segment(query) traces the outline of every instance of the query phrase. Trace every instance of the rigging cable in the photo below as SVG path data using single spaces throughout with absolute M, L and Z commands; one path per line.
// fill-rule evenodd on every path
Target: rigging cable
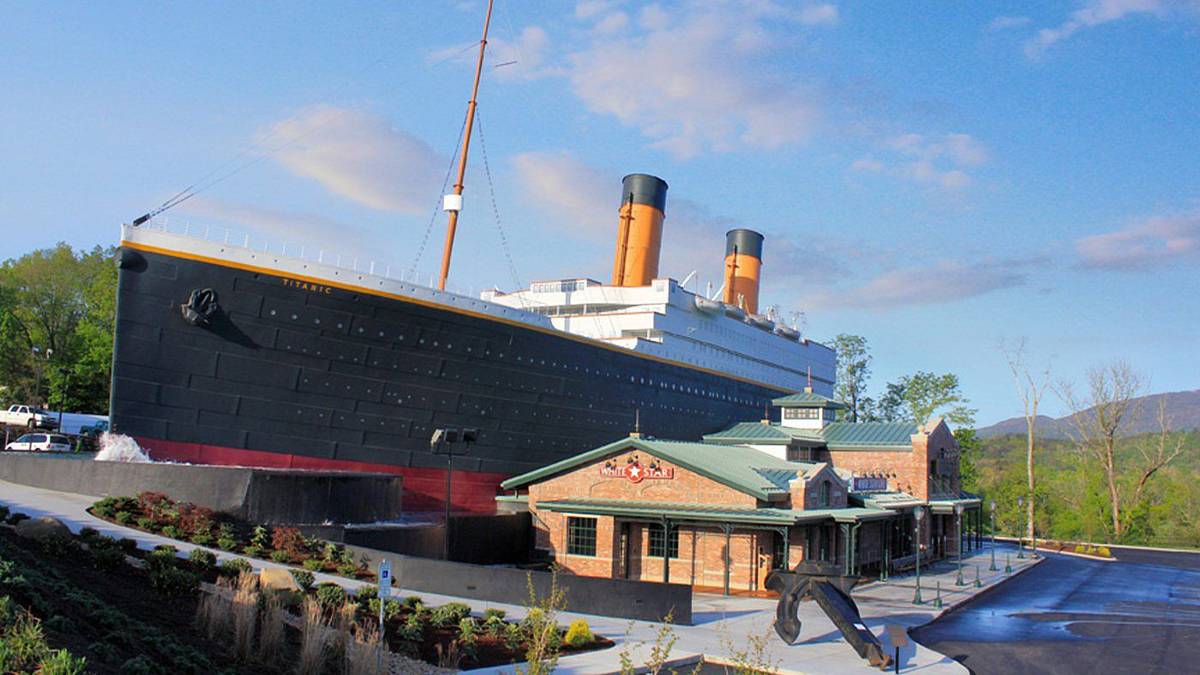
M 503 252 L 506 258 L 512 282 L 514 283 L 514 290 L 518 291 L 523 288 L 517 270 L 506 234 L 499 213 L 492 175 L 488 159 L 482 126 L 481 116 L 477 107 L 476 112 L 476 121 L 482 157 L 487 180 L 493 213 Z
M 453 151 L 450 158 L 439 194 L 411 267 L 410 271 L 415 283 L 417 279 L 417 270 L 428 242 L 431 232 L 441 208 L 443 196 L 446 192 L 463 139 L 466 125 L 465 119 Z

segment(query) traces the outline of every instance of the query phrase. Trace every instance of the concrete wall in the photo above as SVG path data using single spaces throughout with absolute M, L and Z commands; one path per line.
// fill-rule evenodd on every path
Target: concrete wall
M 391 475 L 314 472 L 153 463 L 129 463 L 99 462 L 79 457 L 2 454 L 0 458 L 0 480 L 60 491 L 95 496 L 131 496 L 143 491 L 163 492 L 173 499 L 195 503 L 257 523 L 286 524 L 334 522 L 349 523 L 396 519 L 401 513 L 402 486 L 400 477 Z
M 548 595 L 553 578 L 549 572 L 524 570 L 506 567 L 493 567 L 412 557 L 348 545 L 357 558 L 365 554 L 373 570 L 381 559 L 391 559 L 397 584 L 417 592 L 444 594 L 486 601 L 523 605 L 528 601 L 527 579 L 532 581 L 536 593 L 541 597 Z M 670 612 L 675 624 L 692 625 L 692 588 L 685 585 L 596 578 L 560 573 L 557 578 L 558 587 L 566 590 L 566 611 L 645 621 L 660 621 Z
M 528 513 L 485 516 L 479 515 L 452 516 L 450 560 L 485 565 L 508 564 L 521 564 L 529 562 L 532 551 L 532 530 Z M 316 526 L 301 528 L 307 534 L 361 547 L 416 557 L 442 559 L 444 544 L 444 528 L 442 524 L 403 526 L 383 525 L 375 527 L 328 527 Z

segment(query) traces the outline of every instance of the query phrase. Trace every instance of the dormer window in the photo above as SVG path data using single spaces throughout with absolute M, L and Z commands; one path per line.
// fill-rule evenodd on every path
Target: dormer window
M 832 422 L 836 420 L 836 411 L 833 409 L 823 409 L 823 420 L 826 422 Z
M 788 420 L 814 420 L 821 419 L 819 415 L 820 411 L 818 408 L 783 408 L 783 419 Z
M 826 480 L 820 484 L 819 499 L 820 506 L 828 508 L 831 504 L 831 485 L 830 481 Z

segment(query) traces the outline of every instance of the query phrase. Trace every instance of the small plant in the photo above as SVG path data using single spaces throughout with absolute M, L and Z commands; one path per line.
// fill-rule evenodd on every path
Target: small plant
M 138 550 L 137 541 L 129 538 L 122 538 L 117 542 L 121 549 L 128 553 L 132 553 Z
M 402 625 L 399 634 L 402 639 L 409 642 L 420 642 L 423 638 L 425 626 L 419 614 L 409 614 Z
M 356 576 L 359 569 L 358 566 L 353 563 L 342 564 L 337 567 L 337 573 L 343 576 L 352 578 Z
M 1103 557 L 1112 557 L 1112 554 L 1110 550 L 1107 546 L 1099 546 L 1097 549 L 1097 554 Z
M 251 539 L 251 544 L 261 549 L 264 549 L 268 547 L 270 543 L 270 532 L 264 527 L 260 525 L 253 528 Z
M 346 600 L 346 594 L 342 587 L 333 583 L 323 583 L 317 586 L 316 595 L 316 600 L 319 605 L 326 610 L 331 612 L 342 606 Z
M 162 528 L 161 533 L 165 536 L 174 539 L 183 539 L 185 535 L 184 531 L 175 525 L 167 525 Z
M 432 612 L 431 617 L 432 623 L 439 626 L 447 626 L 460 623 L 463 619 L 470 616 L 470 607 L 462 603 L 452 602 L 435 608 Z
M 478 635 L 477 627 L 475 621 L 470 617 L 465 617 L 458 623 L 459 635 L 457 641 L 461 649 L 469 660 L 475 658 Z
M 149 573 L 150 586 L 162 594 L 173 597 L 187 597 L 195 594 L 199 588 L 200 578 L 197 574 L 174 567 L 164 567 L 156 569 L 152 569 Z
M 153 518 L 146 516 L 141 516 L 136 519 L 135 522 L 138 527 L 144 530 L 153 530 L 154 528 L 155 522 Z
M 322 558 L 327 561 L 333 562 L 337 562 L 340 551 L 340 548 L 335 544 L 331 542 L 324 543 L 322 554 Z
M 252 544 L 243 548 L 243 554 L 254 557 L 261 557 L 264 549 L 254 544 Z
M 189 559 L 197 571 L 206 574 L 215 569 L 217 560 L 215 554 L 204 549 L 197 548 L 192 550 L 189 555 Z
M 127 511 L 118 511 L 114 516 L 114 520 L 119 524 L 124 525 L 128 525 L 133 518 L 133 514 Z
M 217 540 L 217 545 L 221 550 L 228 551 L 232 551 L 236 549 L 238 545 L 238 541 L 234 538 L 222 537 Z
M 314 572 L 321 571 L 323 568 L 323 561 L 313 558 L 309 558 L 302 561 L 302 565 L 307 571 Z
M 594 636 L 587 622 L 582 619 L 576 619 L 570 624 L 563 640 L 566 645 L 575 648 L 580 648 L 589 644 L 595 640 Z
M 516 651 L 520 649 L 525 640 L 525 634 L 520 624 L 514 623 L 505 624 L 504 633 L 504 641 L 506 648 L 512 651 Z
M 195 544 L 203 546 L 206 546 L 212 543 L 212 535 L 206 532 L 199 532 L 191 536 L 190 541 Z
M 534 587 L 531 573 L 527 575 L 527 616 L 520 627 L 526 638 L 525 667 L 517 666 L 515 670 L 520 675 L 547 675 L 556 669 L 562 638 L 557 625 L 557 616 L 566 606 L 566 591 L 557 584 L 557 571 L 552 573 L 549 591 L 545 597 L 539 596 Z
M 412 595 L 414 596 L 406 596 L 400 603 L 407 609 L 416 611 L 416 607 L 423 607 L 423 599 L 419 596 Z
M 293 578 L 301 589 L 306 592 L 310 590 L 313 586 L 315 579 L 314 575 L 310 572 L 306 570 L 291 569 L 290 572 Z
M 280 563 L 284 563 L 288 562 L 291 558 L 288 552 L 281 550 L 272 550 L 270 556 L 273 561 Z
M 307 552 L 307 543 L 305 539 L 298 529 L 293 527 L 275 527 L 272 534 L 271 545 L 275 550 L 284 551 L 292 558 L 298 559 L 304 557 Z
M 81 539 L 86 543 L 90 543 L 90 541 L 99 535 L 98 531 L 90 527 L 84 527 L 79 531 L 78 536 Z
M 243 574 L 251 572 L 253 568 L 249 562 L 241 558 L 230 558 L 221 562 L 218 571 L 221 576 L 235 578 Z
M 101 547 L 94 547 L 92 551 L 92 559 L 97 569 L 111 571 L 116 569 L 125 562 L 125 552 L 118 546 L 105 546 Z

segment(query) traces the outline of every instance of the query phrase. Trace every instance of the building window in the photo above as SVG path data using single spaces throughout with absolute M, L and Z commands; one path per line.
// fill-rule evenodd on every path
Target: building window
M 783 419 L 792 420 L 814 420 L 819 419 L 819 409 L 815 408 L 783 408 Z
M 663 557 L 664 545 L 664 529 L 662 525 L 652 524 L 648 526 L 649 539 L 648 548 L 648 556 L 660 558 Z M 669 558 L 673 559 L 677 559 L 679 555 L 679 530 L 675 527 L 671 527 L 668 547 Z
M 821 507 L 829 507 L 831 504 L 831 483 L 827 480 L 821 483 L 819 495 L 819 502 Z
M 775 532 L 773 536 L 772 569 L 782 569 L 784 565 L 784 560 L 786 556 L 786 539 L 781 533 Z
M 596 543 L 597 539 L 596 530 L 596 518 L 590 518 L 568 517 L 567 530 L 567 551 L 568 555 L 596 556 Z
M 836 411 L 833 409 L 826 409 L 823 413 L 823 420 L 827 422 L 831 422 L 836 421 Z

